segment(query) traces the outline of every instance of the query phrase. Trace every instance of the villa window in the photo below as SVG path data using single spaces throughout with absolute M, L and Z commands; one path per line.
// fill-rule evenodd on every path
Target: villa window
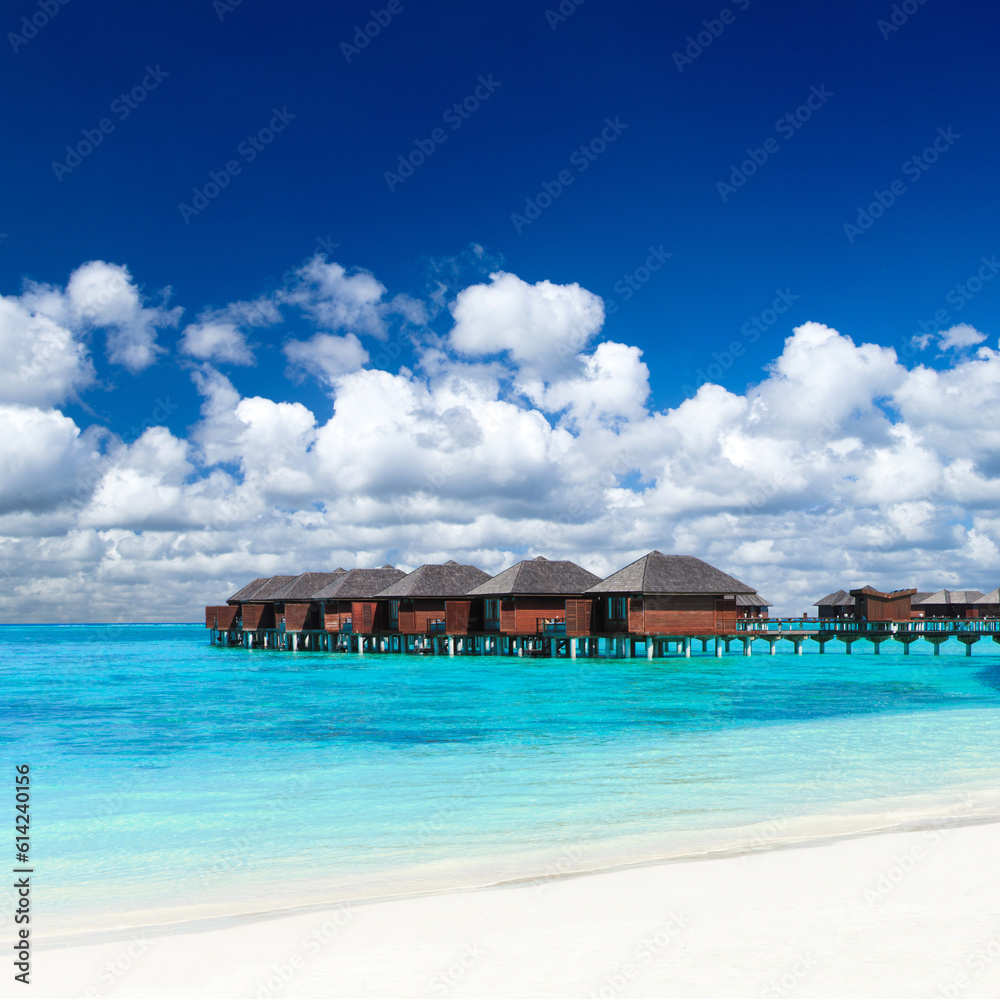
M 499 599 L 487 599 L 485 602 L 485 618 L 489 621 L 498 621 L 500 617 L 500 603 Z
M 627 597 L 610 597 L 608 600 L 608 616 L 610 621 L 625 621 L 627 610 Z
M 399 608 L 400 600 L 389 600 L 389 619 L 391 628 L 398 628 Z

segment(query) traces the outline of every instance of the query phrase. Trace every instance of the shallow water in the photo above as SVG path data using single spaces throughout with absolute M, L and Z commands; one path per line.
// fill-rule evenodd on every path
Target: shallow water
M 908 658 L 889 642 L 877 658 L 860 642 L 852 654 L 743 656 L 610 660 L 280 653 L 211 647 L 205 629 L 188 625 L 108 626 L 0 627 L 4 759 L 32 765 L 32 840 L 39 930 L 98 929 L 125 922 L 154 922 L 500 881 L 826 835 L 931 819 L 961 820 L 1000 813 L 1000 657 L 987 639 L 967 659 L 956 641 L 933 658 L 930 643 L 918 643 Z

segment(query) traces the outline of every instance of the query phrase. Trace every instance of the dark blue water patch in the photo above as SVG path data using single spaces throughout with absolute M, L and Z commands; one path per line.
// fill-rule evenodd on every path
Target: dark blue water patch
M 1000 694 L 1000 656 L 995 661 L 990 664 L 976 670 L 975 677 L 978 682 Z

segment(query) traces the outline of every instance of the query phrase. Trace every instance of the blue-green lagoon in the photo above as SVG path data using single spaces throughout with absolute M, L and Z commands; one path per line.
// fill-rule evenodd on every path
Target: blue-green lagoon
M 611 660 L 274 652 L 212 647 L 205 629 L 190 625 L 0 626 L 5 759 L 32 767 L 32 850 L 38 931 L 42 936 L 276 910 L 317 903 L 465 887 L 914 825 L 1000 816 L 1000 647 L 985 639 L 968 659 L 955 641 L 937 657 L 921 642 L 907 658 L 890 642 L 876 658 L 865 642 L 844 653 L 777 655 Z

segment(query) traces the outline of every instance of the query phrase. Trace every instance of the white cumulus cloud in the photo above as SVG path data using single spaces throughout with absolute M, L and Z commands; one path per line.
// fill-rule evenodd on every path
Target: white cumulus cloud
M 452 347 L 464 355 L 479 356 L 507 352 L 515 363 L 545 371 L 559 367 L 582 350 L 604 324 L 604 308 L 601 298 L 576 284 L 557 285 L 545 280 L 530 285 L 512 273 L 496 272 L 490 275 L 490 283 L 473 285 L 459 293 L 451 308 L 455 322 L 449 338 Z
M 0 301 L 0 343 L 9 362 L 0 373 L 0 560 L 5 569 L 0 614 L 12 621 L 37 612 L 39 592 L 51 594 L 67 619 L 128 619 L 130 615 L 194 620 L 201 604 L 218 602 L 255 575 L 392 561 L 405 567 L 450 557 L 496 572 L 526 553 L 571 558 L 604 575 L 651 549 L 696 554 L 760 588 L 780 612 L 801 612 L 826 591 L 853 585 L 993 588 L 1000 583 L 1000 357 L 979 334 L 948 332 L 955 347 L 925 364 L 907 366 L 891 349 L 811 321 L 791 331 L 754 386 L 738 392 L 710 383 L 672 409 L 650 409 L 650 380 L 663 375 L 634 344 L 594 341 L 604 321 L 601 299 L 577 285 L 533 284 L 505 272 L 457 293 L 451 329 L 437 335 L 411 328 L 417 363 L 393 372 L 370 367 L 365 336 L 383 337 L 393 321 L 422 322 L 421 302 L 403 308 L 372 275 L 313 259 L 287 294 L 200 312 L 181 337 L 184 364 L 201 398 L 200 418 L 188 429 L 152 427 L 127 444 L 79 424 L 57 408 L 94 383 L 86 338 L 103 325 L 130 325 L 146 308 L 125 270 L 103 265 L 76 272 L 67 289 L 38 285 Z M 242 369 L 224 376 L 215 365 L 246 360 L 252 331 L 277 324 L 292 305 L 314 321 L 283 347 L 291 375 L 312 374 L 331 387 L 332 403 L 313 413 L 283 381 L 270 397 L 241 387 Z M 115 273 L 133 289 L 100 306 L 98 286 Z
M 369 361 L 369 354 L 355 334 L 349 333 L 342 337 L 318 332 L 307 341 L 291 340 L 285 344 L 283 349 L 292 370 L 305 375 L 313 375 L 332 384 L 342 375 L 361 369 Z

